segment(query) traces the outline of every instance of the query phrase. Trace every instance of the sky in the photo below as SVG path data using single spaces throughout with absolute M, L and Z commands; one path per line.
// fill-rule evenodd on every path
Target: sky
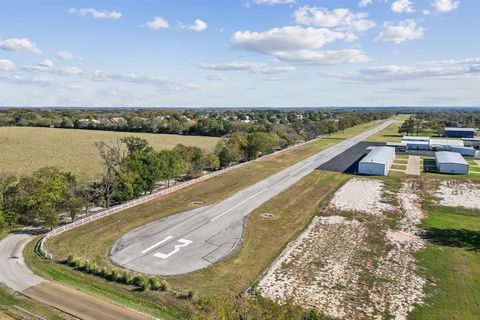
M 95 1 L 59 0 L 1 0 L 0 5 L 0 106 L 128 107 L 264 107 L 381 106 L 480 106 L 480 1 L 476 0 L 164 0 L 99 0 Z

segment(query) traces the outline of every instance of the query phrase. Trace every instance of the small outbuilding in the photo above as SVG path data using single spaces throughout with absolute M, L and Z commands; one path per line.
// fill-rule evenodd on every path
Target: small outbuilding
M 477 150 L 472 147 L 453 146 L 450 149 L 451 152 L 455 152 L 460 154 L 463 156 L 471 157 L 475 157 L 477 152 Z
M 391 147 L 382 146 L 380 147 L 376 147 L 371 151 L 359 162 L 358 171 L 359 174 L 372 175 L 387 175 L 393 162 L 395 158 L 395 148 Z
M 459 153 L 453 152 L 444 151 L 440 151 L 435 153 L 436 162 L 437 168 L 439 173 L 454 174 L 460 174 L 467 175 L 469 171 L 469 165 L 465 160 Z
M 475 134 L 475 129 L 473 128 L 467 128 L 449 127 L 445 127 L 444 134 L 447 137 L 466 138 L 474 138 Z
M 424 136 L 403 136 L 402 140 L 405 141 L 423 141 L 428 142 L 430 141 L 430 137 Z

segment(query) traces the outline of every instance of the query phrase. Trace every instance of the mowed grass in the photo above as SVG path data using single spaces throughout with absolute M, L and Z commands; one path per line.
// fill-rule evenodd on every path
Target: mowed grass
M 376 142 L 401 142 L 403 135 L 398 133 L 398 130 L 405 120 L 407 120 L 411 115 L 405 115 L 401 114 L 403 115 L 398 115 L 394 117 L 394 122 L 389 126 L 383 130 L 374 135 L 367 139 L 367 141 Z
M 440 207 L 435 207 L 428 211 L 428 217 L 422 222 L 422 227 L 430 231 L 426 238 L 431 243 L 428 247 L 416 254 L 417 260 L 425 270 L 425 274 L 430 281 L 427 287 L 427 298 L 424 304 L 415 308 L 409 318 L 425 320 L 434 319 L 479 319 L 480 310 L 480 211 L 473 213 L 469 211 L 464 212 L 460 209 Z
M 95 143 L 100 141 L 109 142 L 115 142 L 122 137 L 133 136 L 144 138 L 157 150 L 170 149 L 181 143 L 186 145 L 197 146 L 209 151 L 213 150 L 219 139 L 214 137 L 189 136 L 157 134 L 135 133 L 69 129 L 21 127 L 0 127 L 0 171 L 7 171 L 18 175 L 29 174 L 38 169 L 47 166 L 56 166 L 66 171 L 73 172 L 82 182 L 89 182 L 95 180 L 102 172 L 103 166 Z

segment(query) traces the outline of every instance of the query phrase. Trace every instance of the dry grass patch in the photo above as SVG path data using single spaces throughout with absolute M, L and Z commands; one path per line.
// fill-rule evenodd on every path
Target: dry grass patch
M 128 136 L 136 136 L 146 139 L 156 150 L 170 149 L 180 143 L 187 145 L 196 146 L 212 151 L 220 138 L 210 137 L 156 134 L 120 132 L 68 129 L 21 127 L 0 127 L 0 171 L 5 170 L 19 175 L 29 174 L 38 169 L 47 166 L 55 166 L 75 174 L 82 180 L 86 182 L 95 180 L 102 171 L 102 165 L 98 150 L 94 144 L 101 141 L 110 142 Z

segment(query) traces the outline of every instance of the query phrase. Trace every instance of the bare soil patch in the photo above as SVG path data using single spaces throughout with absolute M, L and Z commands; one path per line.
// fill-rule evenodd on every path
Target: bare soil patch
M 382 223 L 382 211 L 394 209 L 381 201 L 383 185 L 379 180 L 353 179 L 337 191 L 327 208 L 373 213 L 360 221 L 336 215 L 316 217 L 305 231 L 293 242 L 284 251 L 259 282 L 259 287 L 263 294 L 281 303 L 290 300 L 307 308 L 313 308 L 329 318 L 340 319 L 406 319 L 415 304 L 421 304 L 424 298 L 425 279 L 420 275 L 413 253 L 425 245 L 417 235 L 416 227 L 423 215 L 418 194 L 418 185 L 413 181 L 404 182 L 397 195 L 399 208 L 403 214 L 398 225 L 399 230 L 392 230 Z M 361 202 L 355 205 L 354 200 Z
M 480 209 L 480 185 L 476 183 L 464 181 L 448 180 L 450 181 L 442 181 L 436 194 L 436 197 L 440 198 L 439 204 L 444 206 L 457 207 L 462 207 L 470 209 Z
M 383 182 L 379 180 L 358 178 L 353 178 L 339 189 L 334 196 L 330 204 L 334 208 L 338 210 L 360 212 L 366 213 L 377 216 L 381 216 L 383 212 L 393 210 L 392 206 L 382 201 L 382 195 L 384 191 L 384 186 Z

